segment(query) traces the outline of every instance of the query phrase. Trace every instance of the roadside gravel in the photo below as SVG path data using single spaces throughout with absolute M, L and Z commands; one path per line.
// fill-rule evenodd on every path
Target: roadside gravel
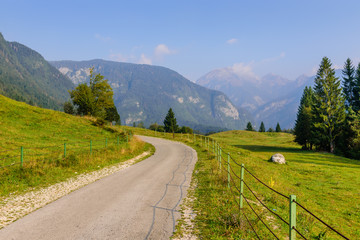
M 78 175 L 67 180 L 41 189 L 28 192 L 20 195 L 10 196 L 4 199 L 0 199 L 0 229 L 22 217 L 68 194 L 73 191 L 98 180 L 128 167 L 150 154 L 150 152 L 145 152 L 140 155 L 124 162 L 95 171 Z

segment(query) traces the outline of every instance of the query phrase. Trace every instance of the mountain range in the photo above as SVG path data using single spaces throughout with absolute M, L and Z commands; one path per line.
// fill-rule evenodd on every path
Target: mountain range
M 314 76 L 309 77 L 304 75 L 300 76 L 294 82 L 288 79 L 274 74 L 268 74 L 260 78 L 253 75 L 246 75 L 237 73 L 233 68 L 225 68 L 212 71 L 199 78 L 196 82 L 201 85 L 209 88 L 221 91 L 228 95 L 230 99 L 238 107 L 244 108 L 250 112 L 253 116 L 255 125 L 259 127 L 262 120 L 267 128 L 274 128 L 278 121 L 282 128 L 290 129 L 294 127 L 298 106 L 305 86 L 312 86 L 314 83 Z
M 226 95 L 219 91 L 212 90 L 198 85 L 188 80 L 176 72 L 167 68 L 163 67 L 148 65 L 125 63 L 100 60 L 92 60 L 88 61 L 52 61 L 50 63 L 71 80 L 75 85 L 89 80 L 89 68 L 94 66 L 94 71 L 104 76 L 109 82 L 114 92 L 114 102 L 121 116 L 122 123 L 128 125 L 135 123 L 143 122 L 146 127 L 153 123 L 162 123 L 170 107 L 173 109 L 179 125 L 186 125 L 202 132 L 215 131 L 229 129 L 243 129 L 249 119 L 245 112 L 239 111 L 232 103 Z
M 69 95 L 68 90 L 74 88 L 75 85 L 66 77 L 50 64 L 37 52 L 17 42 L 7 42 L 0 32 L 0 94 L 11 98 L 20 101 L 45 108 L 61 110 L 64 102 L 69 99 Z

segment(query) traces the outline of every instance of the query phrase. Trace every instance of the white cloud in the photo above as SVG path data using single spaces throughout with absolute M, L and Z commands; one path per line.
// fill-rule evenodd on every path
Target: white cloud
M 160 44 L 158 45 L 157 45 L 154 51 L 154 55 L 159 58 L 163 57 L 163 56 L 172 54 L 176 53 L 176 51 L 169 49 L 169 47 L 164 44 Z
M 231 67 L 230 68 L 233 72 L 239 76 L 255 78 L 255 79 L 259 79 L 259 77 L 253 72 L 252 65 L 253 63 L 246 64 L 244 63 L 236 63 Z
M 232 45 L 230 44 L 234 44 L 238 42 L 238 39 L 234 38 L 232 38 L 228 40 L 227 39 L 226 43 Z
M 103 36 L 99 34 L 95 34 L 95 38 L 99 40 L 104 42 L 108 42 L 112 40 L 112 38 Z
M 138 63 L 141 64 L 146 64 L 150 65 L 152 64 L 152 60 L 149 58 L 144 55 L 146 54 L 141 54 L 141 55 L 140 59 Z

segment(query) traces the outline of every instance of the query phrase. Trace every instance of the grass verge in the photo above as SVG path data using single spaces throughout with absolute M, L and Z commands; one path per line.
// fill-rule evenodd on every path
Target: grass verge
M 87 172 L 127 160 L 146 151 L 154 151 L 152 146 L 136 138 L 130 138 L 124 130 L 118 127 L 104 126 L 96 126 L 94 118 L 77 117 L 51 110 L 43 109 L 12 100 L 0 95 L 0 199 L 6 197 L 10 194 L 19 194 L 37 188 L 45 187 L 81 173 Z

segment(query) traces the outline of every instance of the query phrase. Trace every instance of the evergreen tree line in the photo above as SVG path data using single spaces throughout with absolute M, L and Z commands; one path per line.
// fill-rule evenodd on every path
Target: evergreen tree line
M 270 127 L 267 131 L 268 132 L 286 132 L 291 133 L 292 131 L 292 129 L 286 130 L 282 130 L 279 123 L 278 122 L 274 131 L 274 129 Z M 252 126 L 251 122 L 248 122 L 247 125 L 246 129 L 244 130 L 249 131 L 255 131 L 254 127 Z M 265 126 L 263 122 L 262 121 L 259 128 L 259 132 L 266 132 Z
M 309 87 L 305 87 L 298 110 L 294 131 L 296 142 L 302 145 L 304 149 L 323 151 L 328 151 L 332 153 L 339 153 L 347 157 L 360 159 L 360 64 L 355 68 L 351 60 L 348 58 L 344 65 L 341 88 L 341 80 L 335 76 L 335 71 L 329 58 L 324 57 L 321 62 L 315 78 L 314 88 Z

